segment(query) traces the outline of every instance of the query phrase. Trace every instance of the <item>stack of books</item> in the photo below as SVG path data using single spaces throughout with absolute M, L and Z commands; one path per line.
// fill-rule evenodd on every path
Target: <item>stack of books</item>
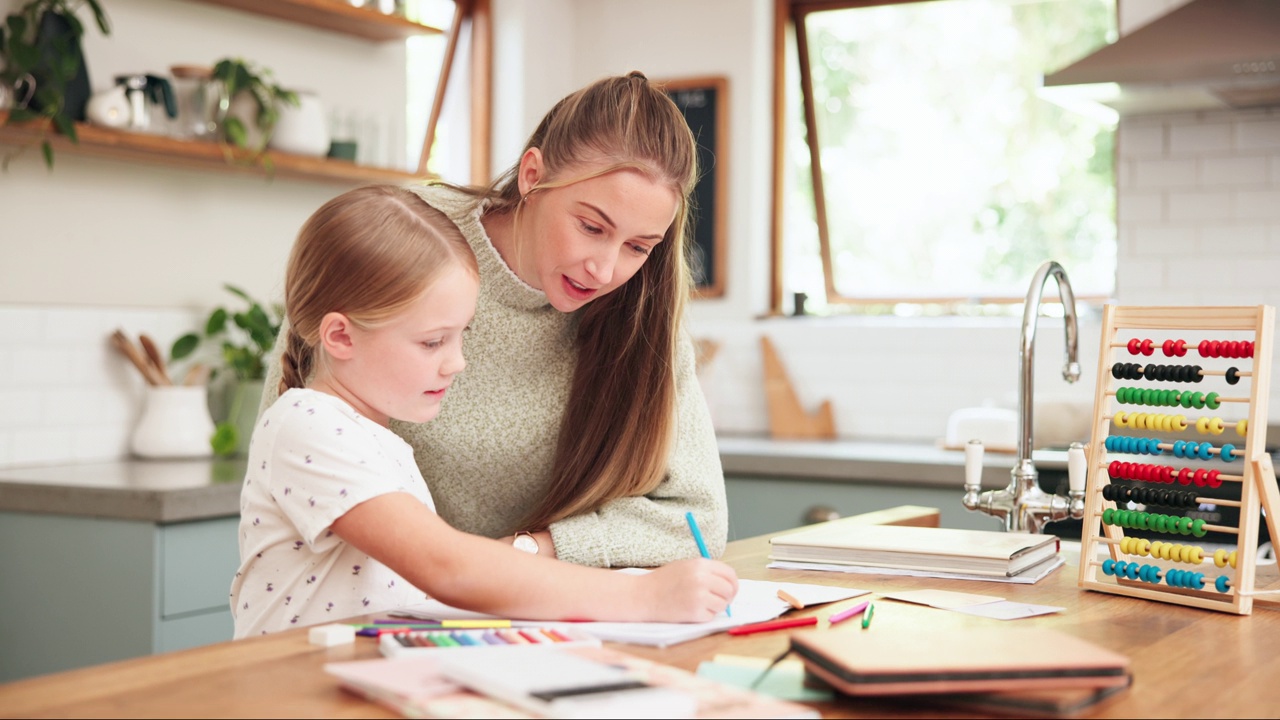
M 771 538 L 771 559 L 779 561 L 955 573 L 1001 577 L 1013 577 L 1058 556 L 1059 540 L 1053 535 L 887 525 L 866 525 L 836 520 Z

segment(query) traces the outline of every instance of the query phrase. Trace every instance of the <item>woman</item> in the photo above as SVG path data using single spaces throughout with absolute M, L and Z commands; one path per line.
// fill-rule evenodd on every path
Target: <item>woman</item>
M 684 246 L 696 166 L 695 141 L 675 104 L 640 73 L 602 79 L 564 98 L 541 120 L 517 163 L 484 192 L 441 185 L 411 188 L 456 223 L 478 256 L 481 288 L 475 318 L 464 345 L 469 368 L 457 378 L 438 418 L 430 424 L 392 423 L 392 429 L 412 445 L 441 517 L 460 530 L 511 540 L 519 548 L 586 565 L 606 567 L 653 566 L 698 553 L 684 514 L 693 511 L 713 556 L 721 554 L 728 530 L 723 478 L 710 417 L 695 375 L 693 346 L 681 323 L 690 287 Z M 276 388 L 279 371 L 274 369 L 265 387 Z

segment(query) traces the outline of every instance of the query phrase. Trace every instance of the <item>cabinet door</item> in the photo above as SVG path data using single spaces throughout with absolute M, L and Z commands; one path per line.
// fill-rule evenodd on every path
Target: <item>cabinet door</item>
M 237 537 L 239 516 L 161 526 L 161 619 L 168 620 L 195 613 L 206 613 L 218 610 L 229 610 L 229 590 L 233 577 L 239 566 L 239 554 Z

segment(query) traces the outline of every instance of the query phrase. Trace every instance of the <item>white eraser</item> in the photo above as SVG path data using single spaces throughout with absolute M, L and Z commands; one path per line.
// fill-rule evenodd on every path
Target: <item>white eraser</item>
M 310 628 L 308 636 L 311 644 L 326 646 L 332 646 L 355 642 L 355 629 L 352 625 L 336 624 L 329 624 Z

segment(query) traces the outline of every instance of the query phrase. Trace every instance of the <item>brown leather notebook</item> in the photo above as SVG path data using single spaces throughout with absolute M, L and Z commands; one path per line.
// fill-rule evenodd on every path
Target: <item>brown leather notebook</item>
M 806 670 L 841 692 L 850 695 L 876 695 L 966 693 L 1043 689 L 1120 687 L 1129 684 L 1129 658 L 1068 634 L 1041 628 L 1006 629 L 992 628 L 973 630 L 889 632 L 879 633 L 832 630 L 795 633 L 791 639 L 791 649 L 803 659 Z

